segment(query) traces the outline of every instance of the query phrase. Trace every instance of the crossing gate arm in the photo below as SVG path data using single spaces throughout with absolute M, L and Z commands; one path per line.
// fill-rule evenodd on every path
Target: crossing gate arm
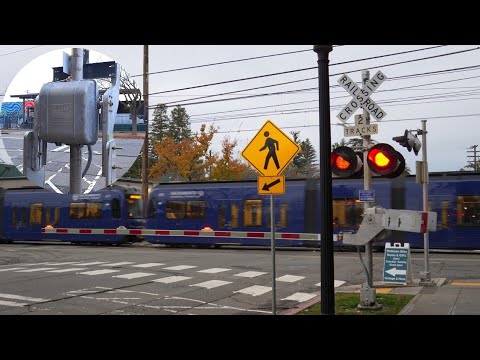
M 230 231 L 207 231 L 185 230 L 165 230 L 143 229 L 124 229 L 120 228 L 114 229 L 93 229 L 71 228 L 58 228 L 49 227 L 41 229 L 42 233 L 62 235 L 67 234 L 90 235 L 125 235 L 148 236 L 168 236 L 203 237 L 236 238 L 247 238 L 268 239 L 272 236 L 270 232 L 252 232 Z M 306 233 L 287 233 L 275 232 L 275 239 L 292 240 L 303 240 L 320 241 L 320 234 Z

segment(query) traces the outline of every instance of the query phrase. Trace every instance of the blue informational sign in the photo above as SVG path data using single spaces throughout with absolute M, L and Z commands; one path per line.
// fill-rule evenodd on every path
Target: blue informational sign
M 362 202 L 374 202 L 375 200 L 375 191 L 373 190 L 359 190 L 359 201 Z
M 404 244 L 396 243 L 392 245 L 390 243 L 386 243 L 385 245 L 384 262 L 383 282 L 388 283 L 398 283 L 406 285 L 407 281 L 409 261 L 409 256 L 410 250 L 408 242 Z

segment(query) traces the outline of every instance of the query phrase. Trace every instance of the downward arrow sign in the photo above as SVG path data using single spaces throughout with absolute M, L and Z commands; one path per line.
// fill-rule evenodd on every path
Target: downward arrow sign
M 278 179 L 274 181 L 269 184 L 265 184 L 262 189 L 264 191 L 269 191 L 272 186 L 273 188 L 273 186 L 278 184 L 282 181 L 279 179 Z

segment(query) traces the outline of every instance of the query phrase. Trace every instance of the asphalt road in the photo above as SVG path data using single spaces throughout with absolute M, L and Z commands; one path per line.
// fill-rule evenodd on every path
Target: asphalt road
M 78 246 L 67 244 L 17 244 L 0 244 L 0 314 L 52 314 L 127 315 L 131 314 L 166 315 L 228 315 L 237 314 L 268 315 L 272 313 L 272 258 L 269 250 L 215 249 L 177 249 L 142 243 L 131 246 L 114 247 L 100 246 Z M 277 311 L 292 307 L 320 293 L 320 252 L 311 250 L 277 250 L 276 255 L 276 297 Z M 430 254 L 430 267 L 433 277 L 446 277 L 450 279 L 479 278 L 479 254 Z M 335 287 L 363 283 L 366 278 L 357 253 L 335 252 Z M 374 280 L 381 280 L 383 265 L 383 253 L 374 253 Z M 412 256 L 413 273 L 418 274 L 423 268 L 423 254 L 415 252 Z

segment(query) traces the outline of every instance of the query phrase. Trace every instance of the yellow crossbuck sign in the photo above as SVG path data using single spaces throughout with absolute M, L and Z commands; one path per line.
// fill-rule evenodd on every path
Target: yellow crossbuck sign
M 300 150 L 300 146 L 274 124 L 268 120 L 259 131 L 242 152 L 242 156 L 263 176 L 276 176 L 282 173 Z

